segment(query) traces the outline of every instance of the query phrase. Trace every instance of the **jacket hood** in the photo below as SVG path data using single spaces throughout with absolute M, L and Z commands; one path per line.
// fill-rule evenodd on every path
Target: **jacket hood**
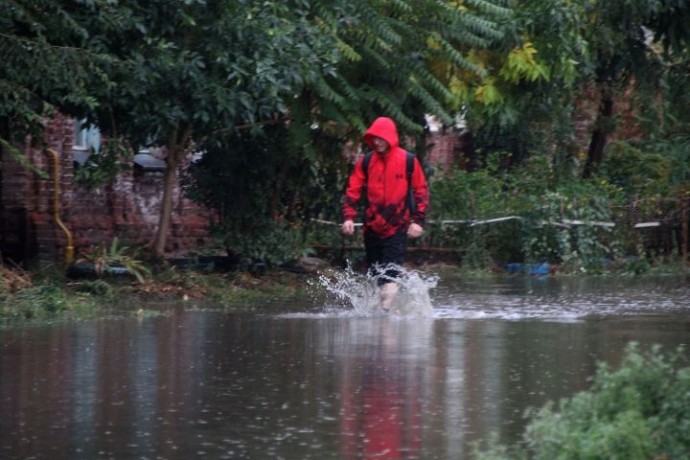
M 385 117 L 378 117 L 371 125 L 364 134 L 364 140 L 368 146 L 372 149 L 374 148 L 370 138 L 374 137 L 378 137 L 383 139 L 390 145 L 390 149 L 393 150 L 399 146 L 399 138 L 396 124 L 392 119 Z

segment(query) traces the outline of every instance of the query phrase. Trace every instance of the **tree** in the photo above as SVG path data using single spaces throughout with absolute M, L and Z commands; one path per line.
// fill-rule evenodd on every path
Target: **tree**
M 132 0 L 106 6 L 121 20 L 92 27 L 93 39 L 129 65 L 112 69 L 115 84 L 103 88 L 97 99 L 104 102 L 92 115 L 94 121 L 106 135 L 126 138 L 135 146 L 164 146 L 167 154 L 164 192 L 158 228 L 152 247 L 155 256 L 162 257 L 170 222 L 173 184 L 177 181 L 179 168 L 188 154 L 212 136 L 241 129 L 256 129 L 262 124 L 275 122 L 286 115 L 286 98 L 295 93 L 318 71 L 328 70 L 334 58 L 334 46 L 310 19 L 308 2 L 265 1 L 260 3 L 248 2 L 190 0 L 180 4 L 163 0 L 149 1 Z
M 383 113 L 393 117 L 406 132 L 419 133 L 424 127 L 424 114 L 434 114 L 451 126 L 459 107 L 452 91 L 449 75 L 460 70 L 475 76 L 485 75 L 487 71 L 473 61 L 466 51 L 473 49 L 481 49 L 503 36 L 501 22 L 510 17 L 510 9 L 500 6 L 505 2 L 498 0 L 447 1 L 436 0 L 363 1 L 351 2 L 346 16 L 329 19 L 343 25 L 336 29 L 338 46 L 342 56 L 335 74 L 323 74 L 313 89 L 322 118 L 348 123 L 360 132 L 373 118 Z
M 597 116 L 587 150 L 584 176 L 592 175 L 602 160 L 609 136 L 617 126 L 615 103 L 624 97 L 629 101 L 631 95 L 640 102 L 637 107 L 644 109 L 651 106 L 665 84 L 665 73 L 673 60 L 662 54 L 657 43 L 663 43 L 665 48 L 675 47 L 674 66 L 679 66 L 678 52 L 687 42 L 688 9 L 683 2 L 672 0 L 650 0 L 603 2 L 583 2 L 567 0 L 527 1 L 516 4 L 513 18 L 503 40 L 492 42 L 488 50 L 472 52 L 473 62 L 488 70 L 485 75 L 457 75 L 456 90 L 466 105 L 466 117 L 476 143 L 485 152 L 509 152 L 513 165 L 536 153 L 551 153 L 554 163 L 566 173 L 569 158 L 580 152 L 575 142 L 574 109 L 593 93 L 599 104 Z
M 140 0 L 75 2 L 43 0 L 17 10 L 11 3 L 3 5 L 18 24 L 16 36 L 30 35 L 56 61 L 32 62 L 32 53 L 18 57 L 6 74 L 21 74 L 20 67 L 27 64 L 49 78 L 32 78 L 26 84 L 27 102 L 4 119 L 35 121 L 47 112 L 24 110 L 47 102 L 73 116 L 87 115 L 108 139 L 124 139 L 131 149 L 149 146 L 165 146 L 167 167 L 158 229 L 151 248 L 159 258 L 163 253 L 170 222 L 173 183 L 186 156 L 212 138 L 243 130 L 258 131 L 264 125 L 289 121 L 289 153 L 315 171 L 313 128 L 360 131 L 374 116 L 385 113 L 395 117 L 407 132 L 422 133 L 424 113 L 436 114 L 452 122 L 453 94 L 428 66 L 436 60 L 443 60 L 453 67 L 476 73 L 484 72 L 457 50 L 464 46 L 480 46 L 501 35 L 495 18 L 504 18 L 509 10 L 500 6 L 504 0 L 473 0 L 467 3 L 436 0 L 355 0 L 305 0 L 252 2 L 216 0 L 189 0 L 184 3 Z M 82 64 L 66 69 L 66 73 L 52 72 L 66 53 Z M 45 23 L 33 31 L 34 16 L 40 13 Z
M 599 97 L 599 107 L 583 173 L 584 177 L 588 177 L 597 171 L 599 165 L 603 159 L 604 150 L 609 136 L 614 130 L 614 101 L 634 80 L 645 81 L 650 78 L 650 73 L 658 75 L 659 69 L 658 63 L 654 61 L 649 46 L 650 41 L 644 26 L 654 12 L 656 2 L 642 1 L 635 2 L 611 2 L 594 6 L 587 14 L 589 21 L 588 28 L 584 31 L 592 56 L 593 69 L 587 75 L 591 78 Z
M 511 18 L 504 26 L 504 34 L 500 40 L 494 40 L 484 49 L 473 49 L 468 52 L 473 62 L 487 71 L 482 75 L 472 75 L 465 72 L 456 72 L 453 76 L 453 89 L 464 109 L 465 118 L 475 149 L 471 167 L 478 168 L 490 163 L 489 156 L 498 152 L 504 159 L 503 164 L 515 166 L 536 153 L 550 155 L 554 164 L 562 164 L 561 152 L 571 149 L 573 125 L 573 105 L 579 95 L 576 90 L 578 83 L 578 64 L 586 65 L 586 44 L 580 33 L 583 4 L 567 0 L 525 0 L 514 5 Z

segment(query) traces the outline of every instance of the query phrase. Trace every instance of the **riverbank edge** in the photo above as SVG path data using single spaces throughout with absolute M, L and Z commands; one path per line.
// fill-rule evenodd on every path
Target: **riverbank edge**
M 114 309 L 120 314 L 143 315 L 151 313 L 140 310 L 137 305 L 155 303 L 167 303 L 196 305 L 202 302 L 208 302 L 232 310 L 242 310 L 263 301 L 279 299 L 288 299 L 297 295 L 305 288 L 306 281 L 316 275 L 308 273 L 295 273 L 283 270 L 274 270 L 258 275 L 246 272 L 208 273 L 192 270 L 166 270 L 155 273 L 140 282 L 136 277 L 121 273 L 75 279 L 65 276 L 65 271 L 57 267 L 47 271 L 4 270 L 0 280 L 3 284 L 0 288 L 0 328 L 18 327 L 67 321 L 91 319 L 109 316 Z
M 223 273 L 188 270 L 167 269 L 154 273 L 143 282 L 132 276 L 109 274 L 81 279 L 71 279 L 59 266 L 51 270 L 31 272 L 4 269 L 0 281 L 0 328 L 16 327 L 65 321 L 91 319 L 108 316 L 116 308 L 120 314 L 142 315 L 157 314 L 135 307 L 139 304 L 170 303 L 193 306 L 206 302 L 235 312 L 253 308 L 258 304 L 289 300 L 306 293 L 322 273 L 338 269 L 331 267 L 300 271 L 281 269 L 266 270 L 260 273 L 233 271 Z M 529 277 L 640 277 L 689 275 L 690 271 L 680 263 L 655 266 L 643 273 L 625 271 L 611 271 L 600 273 L 562 273 L 556 272 L 536 273 L 526 270 L 511 272 L 504 270 L 468 270 L 459 265 L 444 263 L 430 263 L 409 267 L 419 271 L 473 278 L 522 276 Z

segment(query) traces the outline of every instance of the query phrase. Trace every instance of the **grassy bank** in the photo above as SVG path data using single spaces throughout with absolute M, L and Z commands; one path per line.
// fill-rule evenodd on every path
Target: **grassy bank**
M 0 267 L 0 327 L 92 318 L 105 315 L 114 308 L 123 310 L 135 300 L 139 303 L 162 301 L 178 302 L 193 301 L 205 301 L 231 309 L 243 309 L 257 302 L 275 299 L 286 299 L 298 294 L 305 285 L 300 279 L 303 275 L 282 271 L 269 272 L 261 276 L 256 276 L 243 272 L 219 273 L 201 273 L 193 270 L 179 271 L 172 268 L 156 271 L 140 280 L 133 276 L 102 276 L 79 279 L 67 278 L 65 267 L 53 267 L 45 270 L 29 272 L 18 268 Z M 137 314 L 137 309 L 132 309 L 131 314 Z
M 68 270 L 63 265 L 29 272 L 16 267 L 10 268 L 0 265 L 0 327 L 91 318 L 107 315 L 115 309 L 121 314 L 138 314 L 136 305 L 157 302 L 164 302 L 197 305 L 203 303 L 232 310 L 243 310 L 276 300 L 283 301 L 304 296 L 314 275 L 283 270 L 269 270 L 258 275 L 244 271 L 216 272 L 208 270 L 182 269 L 171 266 L 143 270 L 136 276 L 131 274 L 119 275 L 104 273 L 75 278 L 67 276 Z M 644 270 L 636 270 L 634 266 L 613 267 L 602 274 L 567 273 L 552 267 L 542 276 L 608 276 L 612 277 L 649 276 L 687 273 L 687 268 L 679 259 L 662 264 L 645 263 Z M 459 264 L 426 261 L 410 261 L 410 267 L 418 270 L 459 274 L 465 277 L 508 276 L 534 276 L 528 270 L 512 273 L 507 272 L 503 267 L 495 266 L 490 269 L 477 269 Z

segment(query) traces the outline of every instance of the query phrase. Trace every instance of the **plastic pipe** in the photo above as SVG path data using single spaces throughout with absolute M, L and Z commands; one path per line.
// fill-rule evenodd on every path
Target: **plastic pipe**
M 57 153 L 54 149 L 50 148 L 45 151 L 52 157 L 53 161 L 54 197 L 54 218 L 57 225 L 65 234 L 67 241 L 65 256 L 65 260 L 67 264 L 72 264 L 74 257 L 74 250 L 72 238 L 72 234 L 60 219 L 59 212 L 59 158 Z

